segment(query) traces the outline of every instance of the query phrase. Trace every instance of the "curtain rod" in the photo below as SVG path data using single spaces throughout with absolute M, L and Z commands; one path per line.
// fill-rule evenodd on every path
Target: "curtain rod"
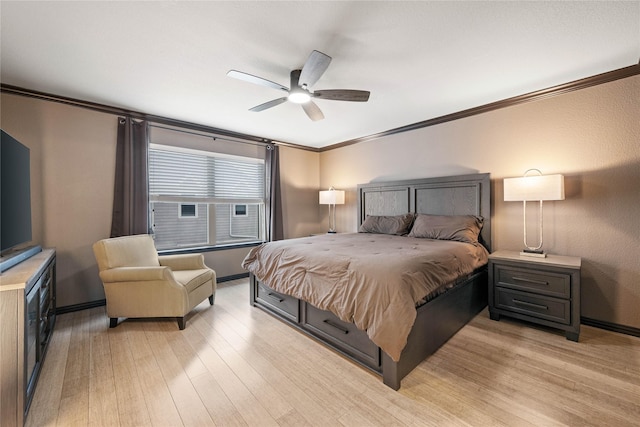
M 264 142 L 259 142 L 247 140 L 230 139 L 226 137 L 210 132 L 201 131 L 201 132 L 196 131 L 185 128 L 179 128 L 171 126 L 159 124 L 151 121 L 150 120 L 149 125 L 151 127 L 189 134 L 213 139 L 214 141 L 219 140 L 237 143 L 252 145 L 256 146 L 267 147 L 271 145 L 277 145 L 277 143 L 272 141 Z

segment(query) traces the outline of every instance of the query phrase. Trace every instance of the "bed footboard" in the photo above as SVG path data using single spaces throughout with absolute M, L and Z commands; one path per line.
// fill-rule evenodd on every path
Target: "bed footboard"
M 382 352 L 382 374 L 384 384 L 396 390 L 400 388 L 400 381 L 428 356 L 434 353 L 487 305 L 488 291 L 488 279 L 487 270 L 484 269 L 474 275 L 466 282 L 418 308 L 417 318 L 409 335 L 407 343 L 398 362 L 394 362 L 386 353 Z

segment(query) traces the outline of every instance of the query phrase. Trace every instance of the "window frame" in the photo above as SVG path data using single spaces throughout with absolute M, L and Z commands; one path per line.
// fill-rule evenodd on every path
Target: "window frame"
M 149 157 L 151 158 L 153 150 L 159 150 L 188 153 L 220 159 L 236 159 L 242 162 L 260 164 L 261 172 L 260 181 L 263 187 L 260 191 L 260 197 L 240 198 L 242 199 L 225 197 L 219 198 L 152 194 L 151 184 L 149 188 L 149 205 L 152 229 L 155 229 L 155 214 L 152 210 L 154 204 L 165 202 L 178 204 L 178 220 L 199 219 L 198 204 L 207 204 L 207 245 L 196 244 L 192 246 L 160 247 L 157 252 L 165 254 L 199 252 L 256 246 L 266 241 L 267 231 L 266 217 L 267 201 L 267 191 L 265 187 L 267 182 L 267 162 L 265 157 L 253 157 L 223 153 L 212 150 L 198 150 L 177 145 L 172 146 L 165 143 L 158 144 L 149 140 Z M 229 204 L 232 211 L 230 217 L 246 218 L 250 216 L 249 205 L 258 205 L 257 218 L 257 238 L 244 240 L 240 238 L 236 241 L 218 241 L 216 234 L 216 218 L 210 216 L 215 204 Z M 186 204 L 196 205 L 195 216 L 182 216 L 181 206 Z M 245 206 L 245 215 L 236 215 L 236 206 Z M 150 165 L 148 179 L 151 181 L 152 170 Z M 227 239 L 231 240 L 235 237 L 230 234 Z
M 244 218 L 249 216 L 248 208 L 248 204 L 246 203 L 233 203 L 235 204 L 231 204 L 232 208 L 232 217 L 237 218 Z M 244 213 L 239 214 L 237 210 L 238 205 L 239 206 L 244 206 Z
M 197 203 L 178 203 L 178 218 L 181 219 L 195 219 L 199 218 L 197 206 Z M 187 206 L 185 205 L 189 205 L 194 207 L 194 214 L 192 215 L 184 215 L 183 210 L 183 206 Z

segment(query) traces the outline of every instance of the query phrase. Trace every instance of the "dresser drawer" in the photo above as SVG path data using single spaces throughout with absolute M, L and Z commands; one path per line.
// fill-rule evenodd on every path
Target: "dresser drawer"
M 557 273 L 545 271 L 499 265 L 495 265 L 495 275 L 497 279 L 495 282 L 496 286 L 506 287 L 519 290 L 533 292 L 561 298 L 570 298 L 571 293 L 571 277 L 569 274 Z
M 380 349 L 370 340 L 365 331 L 360 330 L 352 323 L 345 322 L 341 320 L 331 312 L 318 309 L 310 304 L 305 303 L 305 322 L 304 327 L 312 333 L 327 341 L 368 366 L 376 370 L 380 369 L 381 362 L 380 355 Z
M 567 325 L 571 324 L 571 301 L 569 300 L 556 298 L 533 294 L 505 288 L 496 287 L 495 304 L 497 308 L 529 316 Z
M 297 323 L 299 320 L 299 307 L 300 303 L 299 300 L 293 297 L 279 293 L 261 283 L 258 283 L 256 291 L 256 301 L 274 310 L 279 314 Z

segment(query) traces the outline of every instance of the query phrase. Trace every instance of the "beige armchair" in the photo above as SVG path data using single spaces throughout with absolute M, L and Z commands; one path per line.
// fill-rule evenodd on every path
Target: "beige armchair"
M 150 235 L 136 235 L 100 240 L 92 246 L 98 264 L 100 277 L 103 283 L 106 297 L 106 307 L 112 328 L 117 326 L 119 317 L 141 318 L 152 317 L 176 317 L 180 331 L 185 328 L 185 315 L 208 296 L 210 304 L 214 304 L 216 285 L 216 273 L 204 264 L 203 254 L 193 254 L 158 256 L 153 240 Z

